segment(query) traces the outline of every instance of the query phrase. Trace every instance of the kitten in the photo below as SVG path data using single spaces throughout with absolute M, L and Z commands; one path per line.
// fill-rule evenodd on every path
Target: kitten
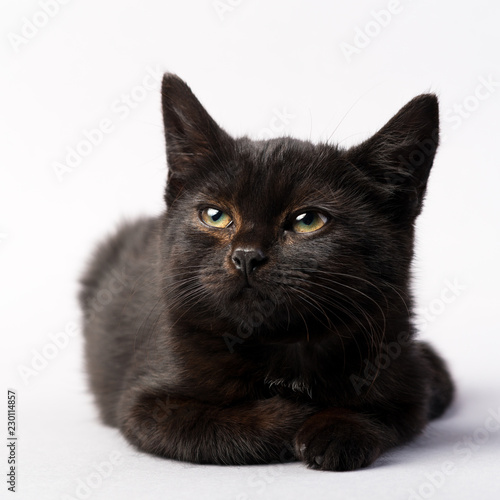
M 200 463 L 249 464 L 302 459 L 309 467 L 324 470 L 352 470 L 370 465 L 383 451 L 405 442 L 421 432 L 430 419 L 440 416 L 452 400 L 453 385 L 443 361 L 427 344 L 415 340 L 409 284 L 414 241 L 414 222 L 420 211 L 438 141 L 438 101 L 434 94 L 415 97 L 371 138 L 348 150 L 328 144 L 316 144 L 286 137 L 264 141 L 231 137 L 214 122 L 182 79 L 167 73 L 162 84 L 163 112 L 169 170 L 165 198 L 167 209 L 163 215 L 125 225 L 99 248 L 82 281 L 81 302 L 84 312 L 87 372 L 104 423 L 120 428 L 124 436 L 140 450 L 169 458 Z

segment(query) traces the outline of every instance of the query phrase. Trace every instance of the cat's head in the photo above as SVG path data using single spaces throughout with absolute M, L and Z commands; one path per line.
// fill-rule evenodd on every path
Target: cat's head
M 413 224 L 421 209 L 429 173 L 438 143 L 438 103 L 435 95 L 429 94 L 415 97 L 372 137 L 355 147 L 345 150 L 330 144 L 316 144 L 287 137 L 263 141 L 253 141 L 248 138 L 233 138 L 217 125 L 183 81 L 174 75 L 166 74 L 162 86 L 164 121 L 169 171 L 165 198 L 167 207 L 164 223 L 164 283 L 170 308 L 180 317 L 224 319 L 251 335 L 291 341 L 306 336 L 320 336 L 332 330 L 345 337 L 355 329 L 364 328 L 367 334 L 377 321 L 386 321 L 393 308 L 408 317 L 408 274 L 413 252 Z

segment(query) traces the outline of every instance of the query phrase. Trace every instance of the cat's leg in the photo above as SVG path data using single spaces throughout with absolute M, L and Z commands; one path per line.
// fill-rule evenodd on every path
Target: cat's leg
M 295 449 L 297 457 L 304 462 L 311 468 L 323 470 L 342 471 L 354 470 L 368 466 L 376 460 L 384 451 L 406 440 L 401 438 L 399 429 L 378 421 L 371 416 L 345 408 L 330 408 L 319 412 L 308 419 L 301 427 L 295 438 Z M 424 424 L 421 420 L 413 430 L 417 433 L 423 428 Z
M 303 424 L 295 438 L 295 450 L 298 458 L 314 469 L 344 471 L 354 470 L 368 466 L 374 462 L 382 453 L 393 447 L 406 442 L 421 432 L 428 421 L 423 411 L 417 415 L 413 412 L 406 414 L 400 414 L 391 422 L 386 418 L 384 422 L 370 415 L 341 408 L 332 408 L 316 413 Z
M 300 426 L 313 411 L 311 408 L 299 405 L 279 397 L 242 403 L 234 406 L 216 406 L 188 399 L 170 397 L 166 394 L 144 394 L 125 397 L 119 413 L 120 417 L 119 427 L 127 439 L 142 451 L 174 459 L 199 463 L 224 464 L 251 464 L 295 460 L 293 449 L 293 438 Z
M 394 378 L 388 372 L 384 383 L 374 384 L 372 399 L 361 411 L 341 408 L 329 408 L 312 415 L 301 427 L 295 438 L 296 455 L 310 467 L 325 470 L 353 470 L 370 465 L 382 453 L 388 449 L 408 441 L 421 432 L 430 419 L 441 415 L 450 403 L 453 395 L 453 384 L 443 361 L 427 344 L 415 343 L 412 358 L 415 370 L 408 371 L 406 380 L 401 370 L 394 370 Z

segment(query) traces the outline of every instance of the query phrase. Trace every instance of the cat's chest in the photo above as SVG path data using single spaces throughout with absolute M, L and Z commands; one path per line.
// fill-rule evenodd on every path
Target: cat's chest
M 264 380 L 264 385 L 271 394 L 275 394 L 297 396 L 304 396 L 312 399 L 317 397 L 319 388 L 317 380 L 324 380 L 328 378 L 324 369 L 328 365 L 324 351 L 319 356 L 315 348 L 309 345 L 297 344 L 292 344 L 274 350 L 268 353 L 266 370 Z
M 312 399 L 314 395 L 314 384 L 301 377 L 287 378 L 282 377 L 280 378 L 276 378 L 272 376 L 267 376 L 263 382 L 271 394 L 279 394 L 292 392 L 307 396 Z
M 303 343 L 261 346 L 253 352 L 251 357 L 245 360 L 245 364 L 251 374 L 248 379 L 253 381 L 258 392 L 268 396 L 280 395 L 286 397 L 311 399 L 321 401 L 336 393 L 343 381 L 337 372 L 338 363 L 327 344 Z

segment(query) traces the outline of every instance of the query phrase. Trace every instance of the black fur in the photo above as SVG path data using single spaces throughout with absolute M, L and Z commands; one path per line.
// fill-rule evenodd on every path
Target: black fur
M 369 465 L 384 451 L 417 435 L 431 418 L 440 416 L 452 400 L 453 385 L 443 362 L 428 345 L 415 341 L 409 283 L 414 241 L 414 222 L 421 210 L 429 173 L 438 143 L 438 102 L 434 94 L 422 95 L 412 100 L 369 140 L 349 150 L 287 138 L 264 141 L 231 138 L 211 118 L 184 82 L 173 75 L 165 75 L 162 90 L 169 174 L 165 198 L 168 208 L 162 216 L 126 225 L 100 247 L 82 282 L 86 358 L 90 380 L 104 423 L 119 427 L 128 440 L 142 450 L 166 457 L 202 463 L 245 464 L 300 459 L 310 467 L 327 470 L 351 470 Z M 208 227 L 199 216 L 208 207 L 226 212 L 233 222 L 225 228 Z M 327 222 L 315 232 L 297 233 L 297 215 L 319 213 Z

